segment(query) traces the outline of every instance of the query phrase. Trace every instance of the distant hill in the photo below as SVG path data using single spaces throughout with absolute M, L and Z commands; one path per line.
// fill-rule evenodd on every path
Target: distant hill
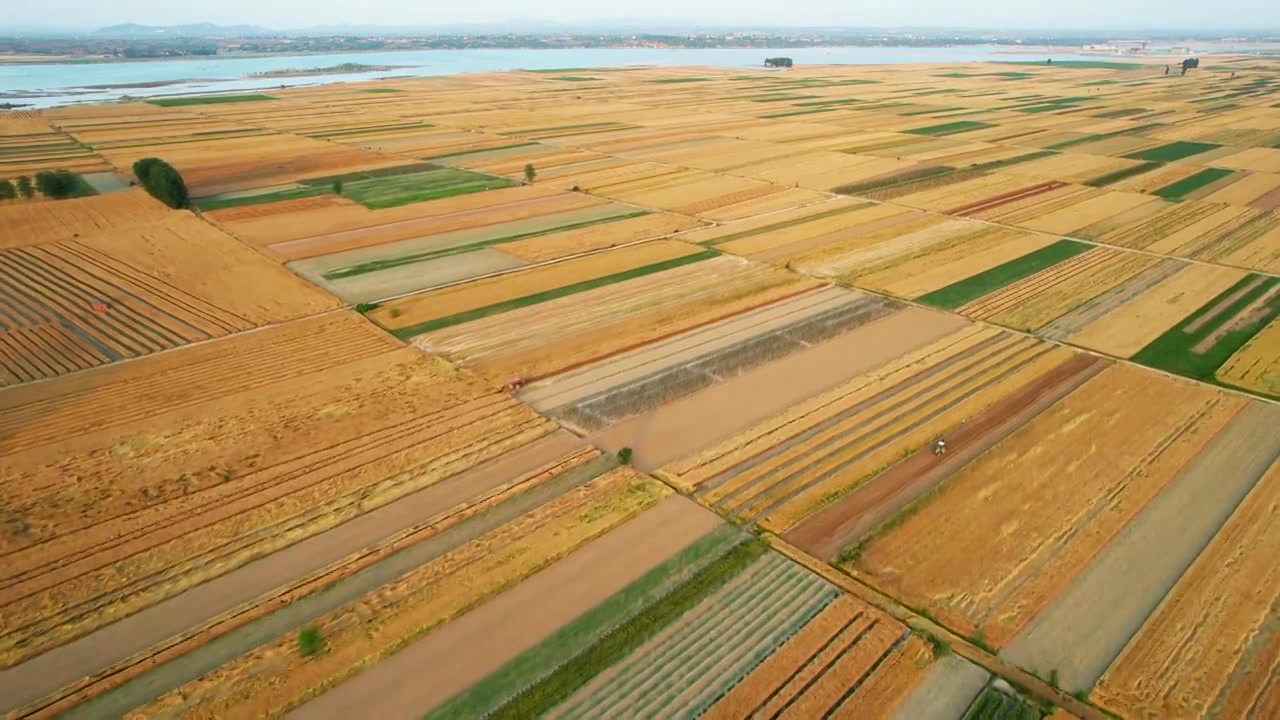
M 181 38 L 252 37 L 279 36 L 280 32 L 258 26 L 248 25 L 221 26 L 209 23 L 203 23 L 169 26 L 153 26 L 129 23 L 111 26 L 99 29 L 94 34 L 101 37 L 120 38 Z

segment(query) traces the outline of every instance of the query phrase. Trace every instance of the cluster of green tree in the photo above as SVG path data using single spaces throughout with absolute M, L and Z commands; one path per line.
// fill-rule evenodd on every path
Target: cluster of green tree
M 776 57 L 772 58 L 766 58 L 765 63 L 765 67 L 784 67 L 789 68 L 793 67 L 793 62 L 792 58 L 786 57 Z
M 1181 74 L 1185 75 L 1188 70 L 1199 68 L 1199 58 L 1187 58 L 1182 61 L 1181 66 Z
M 175 168 L 159 158 L 149 157 L 136 161 L 132 168 L 135 176 L 148 193 L 171 208 L 186 208 L 189 204 L 189 195 L 184 180 Z
M 0 181 L 0 200 L 7 200 L 19 198 L 28 199 L 34 197 L 37 191 L 49 199 L 63 199 L 93 195 L 95 191 L 80 174 L 67 170 L 37 172 L 34 183 L 29 176 L 21 176 L 16 182 L 8 180 Z
M 218 47 L 210 42 L 196 45 L 170 46 L 129 46 L 112 54 L 131 59 L 140 58 L 202 56 L 213 56 L 218 54 Z

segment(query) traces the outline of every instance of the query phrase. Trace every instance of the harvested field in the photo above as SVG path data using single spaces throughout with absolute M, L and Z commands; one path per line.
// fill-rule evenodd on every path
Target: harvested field
M 1222 382 L 1256 392 L 1280 397 L 1280 320 L 1273 320 L 1248 341 L 1217 370 L 1215 377 Z
M 1173 259 L 1156 260 L 1140 271 L 1047 324 L 1039 328 L 1040 334 L 1051 339 L 1063 340 L 1081 331 L 1121 308 L 1127 306 L 1138 297 L 1187 268 L 1189 264 Z
M 623 467 L 599 476 L 473 540 L 419 566 L 316 620 L 324 636 L 326 651 L 309 659 L 298 654 L 294 635 L 280 637 L 137 710 L 131 717 L 182 717 L 206 715 L 260 717 L 299 707 L 298 714 L 311 715 L 304 702 L 358 674 L 362 667 L 390 656 L 440 625 L 462 616 L 469 610 L 647 510 L 668 494 L 661 486 Z M 408 709 L 408 717 L 417 716 L 416 709 Z
M 138 188 L 127 192 L 44 203 L 31 203 L 0 205 L 0 250 L 70 240 L 76 237 L 109 230 L 120 230 L 162 222 L 171 215 L 167 208 Z
M 1216 296 L 1239 282 L 1245 276 L 1243 271 L 1195 264 L 1182 267 L 1171 276 L 1158 281 L 1151 287 L 1065 338 L 1068 342 L 1120 357 L 1132 356 L 1197 309 L 1209 298 Z M 1050 326 L 1048 336 L 1055 337 L 1054 326 Z M 1059 321 L 1065 323 L 1070 321 L 1068 315 Z
M 843 279 L 858 286 L 906 298 L 917 298 L 1032 253 L 1055 242 L 1051 237 L 1012 229 L 998 228 L 987 228 L 974 233 L 950 239 L 938 245 L 931 246 L 920 252 L 901 255 L 878 266 L 869 267 Z
M 71 700 L 101 697 L 95 704 L 124 705 L 121 712 L 140 703 L 139 692 L 149 700 L 260 644 L 266 635 L 279 634 L 306 621 L 304 608 L 336 604 L 346 588 L 367 583 L 370 567 L 393 553 L 403 558 L 414 553 L 404 549 L 425 538 L 419 549 L 466 531 L 481 519 L 487 523 L 554 486 L 545 482 L 596 458 L 600 454 L 566 432 L 545 436 L 511 452 L 362 515 L 186 591 L 9 670 L 0 671 L 0 686 L 15 705 L 44 696 L 56 709 Z M 290 601 L 291 614 L 276 614 L 254 601 L 271 596 Z M 209 637 L 216 638 L 216 649 L 182 656 L 183 645 L 196 646 Z M 87 685 L 75 682 L 122 662 L 124 669 Z M 188 639 L 191 628 L 211 626 L 203 638 Z M 327 582 L 331 585 L 323 592 L 306 594 Z M 157 665 L 157 657 L 177 657 Z M 59 692 L 68 698 L 56 702 Z
M 506 591 L 301 707 L 296 715 L 308 717 L 353 717 L 371 712 L 386 720 L 417 718 L 501 668 L 505 664 L 536 645 L 592 607 L 619 592 L 720 524 L 718 518 L 682 497 L 672 495 Z M 433 683 L 404 683 L 405 672 L 426 671 L 432 674 Z M 541 612 L 530 614 L 528 608 L 541 608 Z
M 674 241 L 653 242 L 530 269 L 526 271 L 482 280 L 437 291 L 423 293 L 385 304 L 368 314 L 371 319 L 401 337 L 409 337 L 533 304 L 579 291 L 577 286 L 604 286 L 631 276 L 646 275 L 650 268 L 678 267 L 672 261 L 691 262 L 711 257 L 696 247 Z
M 152 356 L 120 367 L 89 370 L 44 385 L 0 391 L 5 414 L 3 473 L 16 480 L 3 488 L 9 517 L 23 529 L 0 540 L 6 558 L 2 601 L 9 621 L 0 644 L 0 657 L 10 664 L 90 631 L 264 555 L 550 432 L 554 428 L 509 398 L 491 394 L 477 382 L 386 338 L 355 316 L 340 313 L 206 344 L 182 353 Z M 77 478 L 98 477 L 104 483 L 87 495 Z
M 726 256 L 712 256 L 707 260 L 628 279 L 613 284 L 591 283 L 600 286 L 521 307 L 511 302 L 509 310 L 426 334 L 415 341 L 421 348 L 453 356 L 485 377 L 502 384 L 514 376 L 535 380 L 659 340 L 812 290 L 818 283 L 772 267 Z
M 909 603 L 928 608 L 946 625 L 970 636 L 981 630 L 992 647 L 1002 647 L 1055 599 L 1088 563 L 1174 477 L 1243 406 L 1246 401 L 1192 384 L 1166 379 L 1129 366 L 1112 366 L 1054 405 L 943 484 L 934 496 L 913 506 L 874 535 L 845 561 L 852 572 Z M 965 537 L 982 546 L 982 563 L 970 562 L 977 555 Z M 1058 481 L 1068 471 L 1077 482 L 1066 484 Z M 959 523 L 965 531 L 946 530 Z
M 1205 548 L 1263 474 L 1280 458 L 1280 437 L 1273 431 L 1280 419 L 1280 407 L 1251 401 L 1224 426 L 1216 423 L 1203 429 L 1207 442 L 1182 470 L 1092 561 L 1057 599 L 1002 650 L 1001 655 L 1025 667 L 1056 668 L 1063 688 L 1073 691 L 1090 689 Z
M 805 398 L 825 392 L 888 362 L 899 355 L 929 343 L 960 328 L 964 322 L 956 318 L 919 309 L 908 308 L 828 342 L 806 349 L 657 409 L 629 419 L 593 435 L 591 439 L 612 450 L 630 446 L 634 451 L 633 464 L 644 470 L 653 470 L 695 454 L 781 412 Z M 706 408 L 716 408 L 716 413 L 707 413 Z
M 941 457 L 935 456 L 930 448 L 921 448 L 908 458 L 865 482 L 847 495 L 813 515 L 785 535 L 786 540 L 817 557 L 832 558 L 844 548 L 855 545 L 861 537 L 903 510 L 911 503 L 934 489 L 947 477 L 988 450 L 1045 409 L 1060 400 L 1106 367 L 1106 363 L 1090 356 L 1074 355 L 1033 382 L 1018 389 L 945 436 L 953 449 Z
M 1068 235 L 1078 229 L 1100 222 L 1129 210 L 1151 203 L 1153 198 L 1144 194 L 1109 191 L 1100 195 L 1082 200 L 1059 210 L 1040 214 L 1035 218 L 1013 223 L 1020 227 L 1032 230 L 1062 235 Z
M 704 482 L 695 493 L 703 501 L 748 523 L 758 522 L 774 532 L 783 532 L 805 517 L 858 488 L 883 469 L 949 430 L 954 430 L 987 407 L 1062 362 L 1070 353 L 1034 341 L 986 330 L 963 334 L 918 356 L 907 356 L 916 373 L 902 372 L 903 358 L 882 368 L 897 371 L 860 385 L 845 385 L 846 393 L 826 407 L 755 442 L 756 458 L 741 449 L 732 456 L 743 461 Z
M 1101 707 L 1131 717 L 1245 717 L 1251 711 L 1264 712 L 1264 696 L 1275 696 L 1277 629 L 1273 612 L 1280 592 L 1274 561 L 1280 540 L 1277 494 L 1280 490 L 1280 465 L 1274 465 L 1256 485 L 1219 532 L 1102 677 L 1092 696 Z
M 959 314 L 1026 331 L 1036 330 L 1072 310 L 1084 302 L 1121 284 L 1159 262 L 1159 258 L 1102 247 L 1095 248 L 1004 287 L 995 292 L 958 308 Z
M 601 391 L 578 397 L 575 401 L 543 409 L 550 417 L 584 432 L 592 432 L 689 395 L 713 384 L 723 382 L 752 369 L 851 331 L 899 309 L 887 301 L 858 294 L 835 292 L 809 293 L 703 329 L 699 333 L 710 337 L 720 324 L 728 325 L 731 339 L 738 325 L 749 328 L 753 333 L 735 342 L 714 341 L 718 347 L 677 361 L 657 370 L 649 362 L 635 369 L 650 371 L 646 374 L 631 377 Z M 781 315 L 774 329 L 762 333 L 760 324 L 800 300 L 810 300 L 831 297 L 839 302 L 821 302 Z M 680 352 L 689 340 L 678 336 L 670 342 L 675 352 Z M 635 354 L 649 358 L 657 348 L 648 346 Z M 620 365 L 628 361 L 618 357 L 608 365 Z M 522 399 L 531 402 L 527 392 Z

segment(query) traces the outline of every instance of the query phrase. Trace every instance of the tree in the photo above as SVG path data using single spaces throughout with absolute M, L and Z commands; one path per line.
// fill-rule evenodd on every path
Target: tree
M 527 183 L 533 183 L 536 178 L 537 173 L 533 163 L 527 163 L 524 168 L 524 178 Z
M 57 171 L 44 171 L 36 174 L 36 186 L 43 195 L 51 199 L 64 199 L 90 193 L 86 193 L 83 188 L 84 180 L 77 174 L 67 170 L 59 170 Z
M 765 63 L 765 67 L 782 67 L 789 68 L 793 67 L 793 62 L 792 58 L 786 57 L 776 57 L 772 58 L 766 58 Z
M 332 192 L 336 195 L 342 195 L 343 189 L 343 182 L 340 180 L 335 180 L 332 184 Z
M 0 181 L 0 200 L 14 199 L 18 197 L 17 191 L 13 183 L 8 180 Z
M 183 179 L 176 169 L 161 159 L 152 157 L 141 159 L 133 164 L 133 173 L 148 193 L 171 208 L 186 208 L 189 204 L 189 195 Z
M 17 191 L 23 198 L 28 199 L 33 198 L 35 191 L 30 178 L 26 176 L 21 176 L 17 182 Z

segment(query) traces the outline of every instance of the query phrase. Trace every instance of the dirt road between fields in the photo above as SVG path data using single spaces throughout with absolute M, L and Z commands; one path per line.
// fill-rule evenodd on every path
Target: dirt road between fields
M 456 620 L 361 673 L 285 716 L 289 720 L 350 719 L 364 716 L 381 720 L 413 720 L 479 681 L 644 574 L 720 524 L 720 518 L 680 495 L 671 497 Z
M 946 435 L 949 451 L 942 457 L 935 456 L 930 448 L 925 448 L 870 480 L 845 497 L 807 519 L 784 536 L 790 542 L 818 557 L 828 559 L 941 483 L 944 479 L 999 442 L 1025 423 L 1099 373 L 1111 363 L 1095 356 L 1077 355 L 1014 394 L 1004 399 L 970 421 Z
M 751 371 L 643 415 L 637 416 L 589 436 L 588 440 L 613 452 L 627 446 L 633 449 L 632 464 L 643 472 L 650 472 L 783 411 L 799 401 L 829 389 L 880 366 L 904 353 L 963 328 L 968 322 L 957 316 L 911 307 L 831 340 Z
M 559 431 L 521 449 L 371 511 L 351 521 L 258 560 L 12 668 L 0 671 L 0 712 L 12 711 L 56 692 L 84 678 L 91 677 L 153 647 L 324 568 L 401 531 L 422 524 L 542 466 L 548 464 L 585 445 L 566 431 Z

